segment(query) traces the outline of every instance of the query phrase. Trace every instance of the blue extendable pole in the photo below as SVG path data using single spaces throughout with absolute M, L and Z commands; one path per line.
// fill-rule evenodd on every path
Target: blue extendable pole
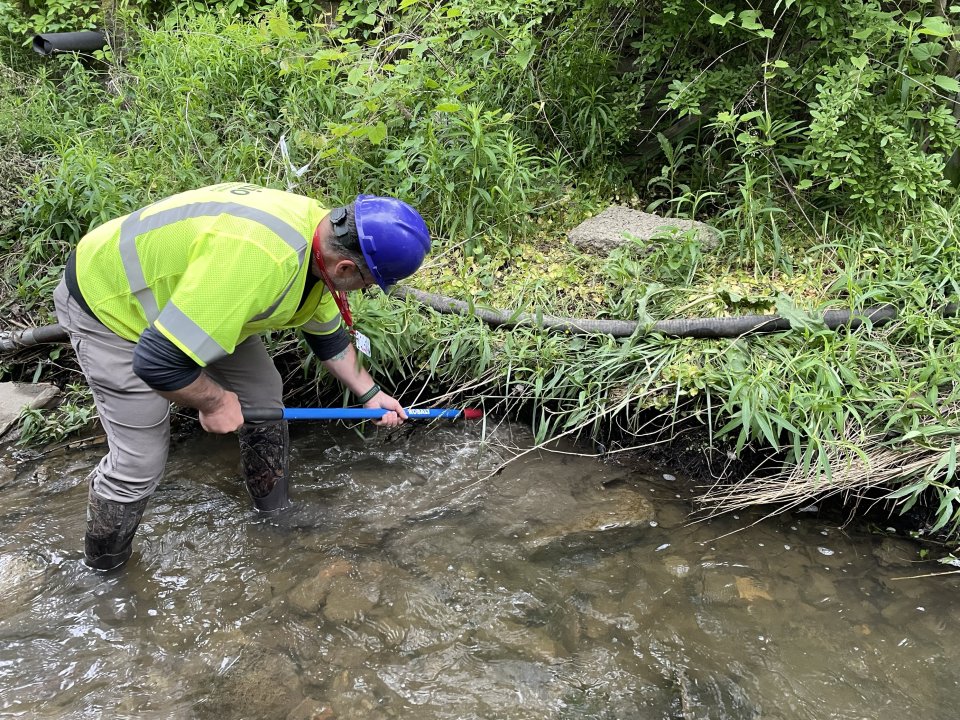
M 379 419 L 389 411 L 382 408 L 298 408 L 271 409 L 256 408 L 242 410 L 246 422 L 284 420 L 344 420 Z M 468 419 L 476 419 L 483 415 L 480 411 L 469 409 L 444 409 L 404 408 L 409 419 L 434 419 L 443 418 L 454 419 L 463 415 Z
M 389 411 L 381 408 L 286 408 L 283 412 L 283 419 L 290 420 L 328 420 L 351 419 L 378 419 Z M 405 408 L 406 415 L 412 419 L 457 418 L 463 410 L 455 409 L 433 409 Z

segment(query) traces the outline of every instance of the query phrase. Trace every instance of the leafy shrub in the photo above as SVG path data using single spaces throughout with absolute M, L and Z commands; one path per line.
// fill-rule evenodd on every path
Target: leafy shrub
M 0 0 L 0 29 L 5 29 L 10 35 L 22 38 L 26 43 L 37 33 L 73 31 L 96 27 L 101 4 L 93 0 Z

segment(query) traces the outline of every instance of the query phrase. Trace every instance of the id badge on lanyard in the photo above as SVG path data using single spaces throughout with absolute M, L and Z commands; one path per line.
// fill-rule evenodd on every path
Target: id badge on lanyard
M 357 350 L 368 357 L 372 357 L 372 352 L 370 339 L 354 327 L 351 313 L 350 313 L 348 301 L 346 294 L 338 291 L 334 291 L 333 295 L 349 332 L 353 336 L 355 345 Z
M 368 357 L 372 357 L 371 344 L 370 339 L 365 335 L 354 328 L 352 332 L 354 336 L 354 340 L 357 350 Z

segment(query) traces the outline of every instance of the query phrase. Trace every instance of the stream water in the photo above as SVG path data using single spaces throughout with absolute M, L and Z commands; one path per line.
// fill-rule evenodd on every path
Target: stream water
M 531 438 L 517 425 L 488 429 L 458 424 L 363 436 L 347 428 L 305 424 L 292 428 L 296 511 L 278 521 L 255 518 L 239 478 L 236 438 L 197 436 L 174 443 L 168 471 L 138 532 L 133 559 L 124 571 L 103 577 L 81 564 L 86 476 L 104 449 L 93 447 L 7 465 L 0 486 L 0 715 L 4 718 L 499 719 L 888 719 L 956 717 L 960 705 L 957 576 L 903 579 L 939 569 L 917 561 L 916 545 L 846 529 L 806 512 L 760 520 L 748 514 L 689 524 L 689 493 L 667 468 L 630 468 L 570 454 L 530 453 L 491 473 Z

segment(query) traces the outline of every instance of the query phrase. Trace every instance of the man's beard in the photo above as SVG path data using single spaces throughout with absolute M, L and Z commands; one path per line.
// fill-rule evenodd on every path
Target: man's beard
M 333 289 L 338 292 L 349 292 L 353 290 L 353 288 L 345 287 L 350 282 L 331 278 L 331 282 L 333 283 Z

